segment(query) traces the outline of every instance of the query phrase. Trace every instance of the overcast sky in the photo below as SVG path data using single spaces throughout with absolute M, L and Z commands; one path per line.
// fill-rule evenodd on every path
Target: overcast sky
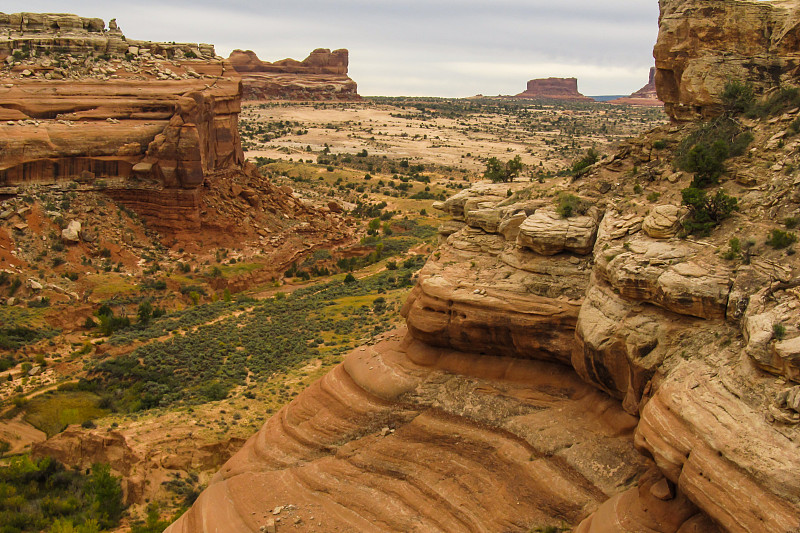
M 514 94 L 524 90 L 527 80 L 542 77 L 578 77 L 579 90 L 586 95 L 629 94 L 646 83 L 657 32 L 658 5 L 656 0 L 325 0 L 198 0 L 140 1 L 90 0 L 34 1 L 4 0 L 0 8 L 5 12 L 69 12 L 88 17 L 115 18 L 128 38 L 159 41 L 204 42 L 215 44 L 218 55 L 227 56 L 233 48 L 252 49 L 264 60 L 272 61 L 289 57 L 301 60 L 314 48 L 347 48 L 350 52 L 350 76 L 358 83 L 361 95 L 421 95 L 459 97 L 476 95 Z

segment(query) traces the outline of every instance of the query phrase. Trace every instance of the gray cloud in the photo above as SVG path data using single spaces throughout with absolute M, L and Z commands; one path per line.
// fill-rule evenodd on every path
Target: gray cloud
M 358 83 L 362 95 L 402 95 L 469 96 L 475 94 L 509 94 L 523 91 L 527 79 L 551 76 L 576 76 L 583 94 L 626 94 L 645 84 L 657 31 L 657 1 L 608 0 L 601 2 L 582 0 L 491 0 L 405 0 L 401 2 L 382 0 L 298 0 L 282 2 L 186 0 L 129 2 L 85 0 L 28 2 L 6 0 L 3 5 L 4 12 L 31 11 L 69 12 L 108 19 L 116 17 L 126 36 L 139 39 L 214 43 L 220 55 L 226 55 L 234 48 L 253 49 L 265 61 L 293 57 L 300 60 L 316 47 L 350 49 L 350 74 Z

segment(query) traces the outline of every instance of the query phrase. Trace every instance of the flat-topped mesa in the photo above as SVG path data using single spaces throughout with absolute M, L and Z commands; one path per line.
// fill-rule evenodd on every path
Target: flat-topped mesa
M 578 90 L 577 78 L 559 78 L 552 77 L 544 79 L 536 79 L 528 81 L 526 91 L 516 95 L 515 98 L 544 99 L 561 100 L 593 102 L 594 100 L 581 94 Z
M 274 62 L 261 61 L 253 51 L 234 50 L 228 58 L 235 69 L 241 74 L 257 72 L 270 72 L 308 74 L 325 74 L 348 75 L 348 50 L 342 49 L 332 51 L 321 48 L 314 50 L 304 61 L 299 61 L 289 58 Z
M 228 59 L 233 67 L 242 77 L 244 100 L 359 100 L 356 83 L 348 76 L 349 52 L 345 49 L 333 50 L 319 48 L 315 50 L 304 60 L 285 59 L 274 62 L 261 61 L 253 51 L 234 50 Z
M 241 79 L 225 60 L 216 57 L 211 45 L 185 45 L 126 40 L 113 19 L 107 31 L 101 19 L 88 19 L 72 15 L 26 13 L 0 16 L 0 67 L 0 153 L 0 187 L 73 180 L 102 189 L 147 217 L 153 228 L 163 232 L 190 231 L 199 227 L 199 186 L 213 173 L 241 168 L 244 160 L 238 130 L 241 95 Z
M 658 97 L 655 81 L 656 67 L 651 67 L 649 73 L 649 81 L 645 86 L 628 96 L 609 101 L 612 104 L 638 105 L 643 106 L 651 106 L 655 107 L 664 105 Z
M 52 53 L 85 55 L 93 53 L 107 55 L 130 53 L 129 48 L 143 48 L 153 53 L 169 58 L 197 57 L 215 58 L 214 45 L 206 44 L 139 41 L 127 39 L 122 33 L 115 19 L 110 20 L 108 30 L 101 18 L 85 18 L 73 14 L 39 13 L 23 13 L 10 14 L 0 13 L 0 61 L 17 52 L 18 56 L 32 54 L 48 54 Z
M 759 94 L 784 84 L 797 84 L 800 65 L 800 16 L 796 1 L 699 0 L 660 0 L 660 26 L 658 39 L 654 49 L 657 70 L 655 79 L 659 97 L 665 104 L 665 109 L 673 120 L 686 121 L 715 116 L 721 112 L 722 96 L 726 84 L 732 80 L 752 84 Z

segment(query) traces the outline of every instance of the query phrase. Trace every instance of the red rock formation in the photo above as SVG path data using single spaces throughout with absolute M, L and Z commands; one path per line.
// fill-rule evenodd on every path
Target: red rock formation
M 190 45 L 150 43 L 126 40 L 115 24 L 106 32 L 102 20 L 63 15 L 24 13 L 0 16 L 0 27 L 6 30 L 0 41 L 0 52 L 8 55 L 0 79 L 0 147 L 0 185 L 8 187 L 30 183 L 78 180 L 90 183 L 137 209 L 161 232 L 196 231 L 200 226 L 198 189 L 209 175 L 241 167 L 244 158 L 237 128 L 241 97 L 241 80 L 228 63 L 213 57 L 213 48 Z
M 649 82 L 643 87 L 629 96 L 609 101 L 608 103 L 615 104 L 649 106 L 657 107 L 662 106 L 663 102 L 658 97 L 655 81 L 656 67 L 651 67 L 649 74 Z
M 88 53 L 105 54 L 123 54 L 134 51 L 130 48 L 141 48 L 170 59 L 186 57 L 187 54 L 210 59 L 215 58 L 214 47 L 208 44 L 139 41 L 128 39 L 124 36 L 118 27 L 115 20 L 111 20 L 106 30 L 104 20 L 97 18 L 86 18 L 71 14 L 37 13 L 24 12 L 13 14 L 0 13 L 0 59 L 4 59 L 15 51 L 58 53 L 84 56 Z
M 316 49 L 302 62 L 289 58 L 271 63 L 260 60 L 253 51 L 244 51 L 237 49 L 232 52 L 228 59 L 236 70 L 240 73 L 269 72 L 304 74 L 327 74 L 346 75 L 348 71 L 348 50 L 342 49 L 331 51 L 327 49 Z
M 514 97 L 517 98 L 540 99 L 565 100 L 572 101 L 594 102 L 594 100 L 581 94 L 578 90 L 577 82 L 577 78 L 558 78 L 553 77 L 544 79 L 536 79 L 528 81 L 526 90 Z
M 255 532 L 279 519 L 303 531 L 520 531 L 582 516 L 643 467 L 625 441 L 634 419 L 620 411 L 608 398 L 586 386 L 565 368 L 547 363 L 435 349 L 400 333 L 370 348 L 361 348 L 268 421 L 218 473 L 190 511 L 168 529 L 171 533 L 204 531 Z M 567 435 L 560 428 L 568 419 L 576 430 Z
M 234 50 L 228 58 L 235 70 L 242 76 L 245 100 L 359 100 L 356 83 L 347 76 L 348 68 L 348 51 L 343 49 L 332 51 L 325 49 L 316 49 L 302 62 L 291 59 L 286 59 L 272 63 L 261 61 L 253 51 Z

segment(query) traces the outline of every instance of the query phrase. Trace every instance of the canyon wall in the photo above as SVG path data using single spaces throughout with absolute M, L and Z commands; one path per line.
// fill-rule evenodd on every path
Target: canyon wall
M 522 531 L 565 524 L 579 533 L 642 532 L 797 532 L 800 528 L 800 327 L 798 323 L 800 263 L 796 255 L 763 244 L 763 236 L 800 210 L 796 179 L 778 164 L 800 148 L 799 142 L 777 143 L 800 112 L 794 109 L 784 117 L 760 121 L 753 127 L 754 143 L 749 155 L 729 162 L 723 190 L 738 198 L 738 211 L 703 238 L 681 235 L 687 212 L 680 192 L 692 183 L 692 175 L 676 172 L 655 141 L 674 147 L 696 128 L 691 124 L 667 125 L 630 142 L 577 178 L 555 178 L 544 184 L 478 184 L 436 205 L 452 218 L 440 227 L 441 244 L 422 269 L 402 311 L 407 326 L 353 352 L 341 364 L 272 417 L 217 474 L 195 504 L 168 532 L 301 530 L 310 531 Z M 674 119 L 709 114 L 719 101 L 716 69 L 706 72 L 709 105 L 700 102 L 690 76 L 664 77 L 669 65 L 695 69 L 692 54 L 708 50 L 707 42 L 731 48 L 732 66 L 740 65 L 737 38 L 752 37 L 737 20 L 747 15 L 777 13 L 789 3 L 663 1 L 655 80 L 661 97 L 682 86 L 687 100 L 664 98 Z M 722 253 L 734 237 L 745 239 L 752 234 L 753 247 L 732 259 Z M 755 29 L 776 31 L 757 37 L 778 43 L 789 36 L 786 24 Z M 559 208 L 565 192 L 574 195 L 575 213 L 569 215 Z M 784 61 L 770 54 L 753 62 Z M 709 38 L 697 40 L 701 26 Z
M 526 91 L 516 95 L 515 98 L 538 99 L 546 99 L 576 101 L 594 102 L 594 100 L 581 94 L 578 90 L 577 78 L 556 78 L 552 77 L 544 79 L 536 79 L 528 81 Z
M 209 44 L 139 41 L 126 38 L 118 26 L 115 19 L 110 20 L 108 29 L 102 19 L 81 17 L 73 14 L 35 13 L 24 12 L 12 14 L 0 13 L 0 59 L 4 59 L 16 52 L 30 51 L 45 54 L 55 53 L 84 55 L 88 53 L 105 54 L 124 54 L 129 52 L 131 47 L 144 49 L 170 59 L 191 56 L 209 59 L 215 58 L 214 46 Z
M 730 80 L 753 84 L 759 94 L 787 83 L 796 82 L 800 65 L 800 18 L 794 1 L 693 0 L 660 0 L 661 13 L 659 37 L 654 49 L 657 70 L 656 77 L 659 98 L 664 102 L 667 113 L 675 120 L 693 120 L 700 117 L 706 118 L 720 113 L 724 87 Z
M 357 83 L 348 77 L 349 52 L 344 49 L 331 51 L 327 49 L 316 49 L 303 61 L 289 59 L 273 62 L 261 61 L 253 51 L 234 50 L 228 58 L 234 69 L 242 76 L 244 100 L 332 100 L 339 101 L 360 100 L 357 90 Z
M 243 155 L 238 130 L 241 95 L 241 80 L 227 62 L 214 56 L 213 47 L 190 44 L 171 44 L 126 40 L 114 22 L 106 31 L 102 20 L 63 15 L 25 13 L 0 16 L 0 56 L 4 59 L 0 73 L 0 144 L 0 187 L 71 180 L 93 184 L 124 203 L 129 200 L 144 208 L 155 229 L 166 232 L 199 228 L 198 188 L 214 173 L 242 167 Z M 168 218 L 156 215 L 169 211 Z

